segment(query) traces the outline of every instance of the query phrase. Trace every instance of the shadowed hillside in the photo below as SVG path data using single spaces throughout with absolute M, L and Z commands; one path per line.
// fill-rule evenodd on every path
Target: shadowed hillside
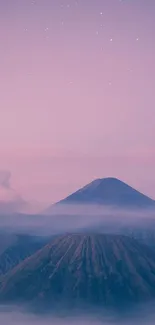
M 33 254 L 47 243 L 47 238 L 36 236 L 32 236 L 20 234 L 21 235 L 6 234 L 6 236 L 7 240 L 5 244 L 4 237 L 1 240 L 2 246 L 3 244 L 3 249 L 0 253 L 0 275 L 6 273 L 17 265 L 26 258 Z

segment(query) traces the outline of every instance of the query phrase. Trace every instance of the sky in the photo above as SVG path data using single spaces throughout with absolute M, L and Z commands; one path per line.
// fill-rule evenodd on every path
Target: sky
M 34 200 L 46 204 L 54 202 L 64 197 L 73 191 L 94 179 L 111 176 L 120 178 L 155 199 L 155 98 L 154 94 L 155 76 L 155 0 L 18 0 L 0 0 L 0 40 L 1 44 L 0 59 L 0 170 L 10 172 L 12 176 L 11 183 L 13 188 L 27 200 Z

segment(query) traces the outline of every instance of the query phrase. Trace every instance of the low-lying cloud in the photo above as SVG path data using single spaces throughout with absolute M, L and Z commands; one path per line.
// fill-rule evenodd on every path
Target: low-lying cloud
M 70 314 L 61 312 L 59 314 L 55 313 L 50 314 L 48 313 L 39 314 L 29 313 L 26 309 L 13 306 L 0 306 L 0 324 L 5 325 L 52 325 L 50 324 L 57 325 L 154 325 L 155 321 L 154 303 L 150 305 L 141 306 L 133 311 L 128 310 L 122 314 L 118 312 L 114 311 L 96 312 L 84 313 L 79 311 L 78 314 L 71 311 Z
M 105 207 L 98 205 L 68 205 L 67 204 L 54 207 L 51 215 L 33 215 L 19 214 L 0 216 L 0 228 L 7 229 L 11 231 L 18 231 L 45 234 L 49 234 L 71 231 L 75 231 L 81 229 L 95 229 L 100 226 L 105 229 L 109 226 L 112 228 L 119 227 L 119 226 L 123 227 L 131 225 L 135 226 L 139 225 L 144 228 L 150 226 L 150 224 L 155 226 L 155 212 L 151 210 L 133 210 L 117 209 L 113 207 Z

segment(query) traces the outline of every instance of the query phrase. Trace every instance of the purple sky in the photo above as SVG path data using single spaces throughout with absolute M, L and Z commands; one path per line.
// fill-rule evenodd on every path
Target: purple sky
M 1 44 L 0 59 L 0 169 L 10 170 L 12 174 L 12 186 L 28 200 L 38 200 L 46 203 L 55 201 L 65 196 L 74 190 L 97 177 L 115 176 L 127 182 L 155 198 L 155 48 L 155 0 L 0 0 L 0 40 Z

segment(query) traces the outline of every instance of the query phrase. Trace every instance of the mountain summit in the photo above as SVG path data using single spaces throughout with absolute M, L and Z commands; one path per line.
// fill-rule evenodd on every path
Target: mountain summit
M 66 198 L 57 203 L 57 205 L 63 204 L 72 205 L 70 204 L 80 205 L 96 204 L 115 207 L 120 208 L 129 208 L 133 209 L 137 208 L 141 209 L 148 208 L 155 208 L 155 201 L 143 194 L 138 191 L 122 181 L 116 178 L 112 178 L 108 177 L 110 178 L 97 179 L 70 195 Z M 46 211 L 48 212 L 52 211 L 53 205 Z

